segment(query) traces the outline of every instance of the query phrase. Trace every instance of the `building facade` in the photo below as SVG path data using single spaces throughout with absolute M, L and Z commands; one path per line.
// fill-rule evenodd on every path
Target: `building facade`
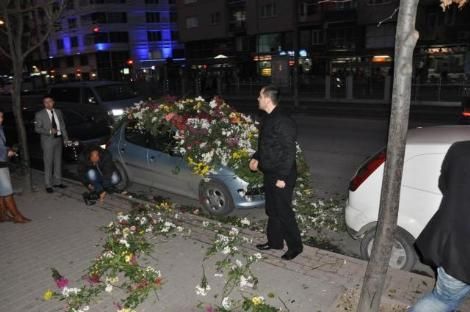
M 280 0 L 177 0 L 178 21 L 182 40 L 186 45 L 186 54 L 188 63 L 196 66 L 216 64 L 239 64 L 237 71 L 242 72 L 241 77 L 271 78 L 279 64 L 287 62 L 289 66 L 293 65 L 293 50 L 298 51 L 300 75 L 351 75 L 373 77 L 382 77 L 392 74 L 396 24 L 399 0 L 354 0 L 342 2 L 311 0 L 284 1 Z M 452 7 L 443 13 L 438 0 L 422 0 L 420 4 L 416 25 L 420 35 L 416 52 L 416 65 L 432 77 L 436 76 L 435 72 L 444 72 L 443 77 L 463 77 L 469 74 L 469 48 L 470 10 L 468 6 L 461 10 Z M 461 75 L 450 74 L 460 71 Z
M 49 78 L 54 80 L 109 79 L 117 80 L 122 79 L 133 79 L 140 76 L 159 75 L 163 64 L 167 63 L 168 58 L 174 61 L 184 61 L 184 45 L 180 42 L 176 19 L 176 12 L 175 1 L 171 0 L 69 0 L 62 19 L 46 44 L 36 56 L 36 68 L 45 69 L 48 73 Z

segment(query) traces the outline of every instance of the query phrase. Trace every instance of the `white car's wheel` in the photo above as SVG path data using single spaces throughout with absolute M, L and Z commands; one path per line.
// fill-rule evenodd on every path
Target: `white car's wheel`
M 414 239 L 409 233 L 402 229 L 398 228 L 395 234 L 395 238 L 393 246 L 392 253 L 389 265 L 393 268 L 398 269 L 409 271 L 412 270 L 418 258 L 415 250 L 413 245 L 414 243 Z M 376 232 L 374 228 L 366 233 L 362 239 L 360 248 L 361 250 L 361 257 L 366 260 L 369 260 Z

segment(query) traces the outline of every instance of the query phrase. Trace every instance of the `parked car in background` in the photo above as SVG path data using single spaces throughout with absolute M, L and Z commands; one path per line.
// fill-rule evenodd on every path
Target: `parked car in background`
M 418 258 L 413 245 L 416 239 L 439 207 L 442 195 L 438 187 L 438 180 L 443 159 L 448 149 L 454 142 L 470 140 L 470 126 L 459 125 L 457 126 L 445 126 L 413 129 L 409 131 L 407 139 L 399 208 L 398 223 L 390 265 L 395 268 L 411 270 L 414 266 Z M 361 165 L 357 172 L 350 182 L 349 197 L 345 211 L 346 224 L 351 235 L 357 239 L 361 239 L 361 256 L 365 259 L 369 258 L 371 251 L 377 223 L 386 152 L 384 148 Z
M 134 182 L 191 198 L 199 199 L 205 210 L 212 214 L 219 215 L 226 215 L 234 209 L 264 207 L 264 196 L 261 191 L 246 194 L 247 183 L 235 175 L 233 171 L 225 167 L 219 168 L 215 174 L 210 175 L 208 180 L 194 174 L 182 157 L 173 152 L 175 142 L 173 138 L 174 134 L 165 131 L 157 135 L 153 135 L 144 130 L 138 130 L 126 120 L 123 120 L 116 129 L 109 142 L 107 147 L 112 154 L 122 179 L 118 189 L 124 189 L 129 182 Z
M 461 105 L 462 111 L 461 109 L 460 123 L 463 124 L 470 124 L 470 86 L 466 88 L 465 87 L 462 96 Z
M 93 111 L 97 109 L 108 114 L 111 122 L 116 119 L 120 118 L 126 108 L 140 102 L 143 98 L 137 95 L 137 93 L 133 90 L 129 84 L 123 82 L 109 81 L 82 81 L 76 82 L 62 83 L 50 86 L 48 92 L 54 99 L 58 108 L 72 107 L 76 108 L 80 106 L 80 110 L 87 111 Z
M 77 161 L 82 149 L 89 144 L 93 144 L 104 145 L 110 137 L 111 129 L 108 123 L 108 118 L 107 114 L 94 112 L 93 114 L 81 111 L 80 108 L 73 108 L 70 107 L 61 109 L 62 111 L 70 140 L 76 143 L 64 148 L 63 158 L 67 161 Z M 40 144 L 40 137 L 34 130 L 34 123 L 35 113 L 39 110 L 32 108 L 25 108 L 23 111 L 23 118 L 27 134 L 30 155 L 32 159 L 42 159 L 43 156 Z M 6 112 L 3 125 L 7 140 L 7 146 L 13 146 L 19 144 L 17 133 L 15 120 L 12 112 Z

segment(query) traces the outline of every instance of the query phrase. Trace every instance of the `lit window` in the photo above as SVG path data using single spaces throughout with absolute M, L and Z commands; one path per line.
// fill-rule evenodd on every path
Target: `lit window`
M 187 18 L 186 19 L 186 28 L 194 28 L 199 26 L 198 18 L 196 17 L 189 17 Z

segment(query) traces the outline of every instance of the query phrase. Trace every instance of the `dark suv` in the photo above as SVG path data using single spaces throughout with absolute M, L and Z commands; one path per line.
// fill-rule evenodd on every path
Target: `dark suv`
M 72 82 L 53 85 L 49 88 L 49 92 L 55 100 L 57 107 L 62 108 L 79 106 L 81 111 L 87 111 L 93 113 L 97 111 L 106 113 L 110 118 L 110 122 L 120 117 L 123 113 L 124 109 L 142 100 L 132 88 L 129 84 L 123 82 L 109 81 L 83 81 L 79 82 Z

